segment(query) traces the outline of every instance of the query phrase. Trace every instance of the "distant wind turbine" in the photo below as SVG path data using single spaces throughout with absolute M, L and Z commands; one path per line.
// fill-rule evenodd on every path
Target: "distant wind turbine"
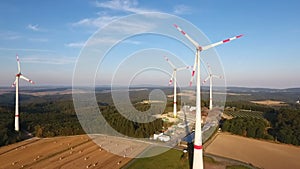
M 177 118 L 177 74 L 176 76 L 177 71 L 179 71 L 189 69 L 192 67 L 190 66 L 188 66 L 177 68 L 175 66 L 165 55 L 164 57 L 165 59 L 170 65 L 173 69 L 173 71 L 170 81 L 169 79 L 169 84 L 170 86 L 173 82 L 174 90 L 174 94 L 173 99 L 174 97 L 173 106 L 174 104 L 173 109 L 173 117 L 176 118 Z
M 209 105 L 209 109 L 212 110 L 213 106 L 212 101 L 213 103 L 212 94 L 212 82 L 213 78 L 217 78 L 221 79 L 223 77 L 221 76 L 220 76 L 212 74 L 211 67 L 212 66 L 208 65 L 208 74 L 209 74 L 207 78 L 203 81 L 203 85 L 207 80 L 210 80 L 210 90 Z
M 29 82 L 30 83 L 34 84 L 34 82 L 26 77 L 21 73 L 20 63 L 18 55 L 16 55 L 18 67 L 18 73 L 16 75 L 16 79 L 12 85 L 12 87 L 16 87 L 16 97 L 15 114 L 15 130 L 18 131 L 19 131 L 19 80 L 20 78 Z
M 197 83 L 196 104 L 196 119 L 195 130 L 194 147 L 193 168 L 194 169 L 203 169 L 203 154 L 202 139 L 201 118 L 201 98 L 200 91 L 201 87 L 200 80 L 200 52 L 214 47 L 222 44 L 239 38 L 243 36 L 244 35 L 239 35 L 222 41 L 205 46 L 202 47 L 185 32 L 178 26 L 175 23 L 174 25 L 178 31 L 179 31 L 195 46 L 196 50 L 194 66 L 193 68 L 191 82 L 190 80 L 190 85 L 192 85 L 192 81 L 195 74 L 196 68 L 197 68 Z

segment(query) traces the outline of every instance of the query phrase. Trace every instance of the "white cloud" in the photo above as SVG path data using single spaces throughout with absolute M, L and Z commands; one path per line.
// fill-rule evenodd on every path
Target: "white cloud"
M 121 41 L 120 39 L 109 38 L 107 37 L 105 38 L 95 38 L 91 39 L 87 45 L 94 45 L 107 44 L 120 43 L 118 42 L 123 43 L 138 45 L 142 43 L 139 41 L 126 39 Z
M 104 38 L 94 38 L 90 39 L 88 43 L 86 44 L 86 42 L 74 42 L 66 44 L 65 45 L 65 46 L 73 48 L 81 48 L 85 46 L 86 45 L 91 46 L 94 45 L 109 44 L 118 43 L 119 41 L 119 39 L 109 38 L 111 37 L 108 37 Z M 142 42 L 134 40 L 126 39 L 122 41 L 121 42 L 121 43 L 125 43 L 129 44 L 140 45 Z
M 85 46 L 86 45 L 91 45 L 106 44 L 110 44 L 118 42 L 119 40 L 111 38 L 94 38 L 90 40 L 88 44 L 85 43 L 87 42 L 72 42 L 64 45 L 67 47 L 74 48 L 81 48 Z M 126 40 L 128 39 L 124 40 L 121 42 L 123 43 L 138 45 L 142 43 L 140 41 L 132 40 Z
M 26 51 L 41 52 L 53 52 L 55 51 L 41 49 L 37 49 L 25 48 L 0 48 L 0 50 L 15 51 Z
M 61 65 L 66 64 L 71 64 L 75 63 L 76 59 L 76 58 L 69 57 L 63 56 L 60 57 L 56 56 L 49 55 L 45 55 L 43 56 L 38 56 L 26 57 L 22 58 L 22 62 L 27 63 L 32 63 L 49 64 Z
M 114 20 L 120 17 L 118 16 L 100 16 L 96 18 L 86 18 L 72 24 L 74 26 L 90 26 L 100 28 L 104 26 Z
M 22 37 L 18 35 L 14 35 L 12 36 L 8 36 L 4 38 L 8 40 L 13 40 L 20 39 Z
M 66 44 L 64 45 L 68 47 L 80 48 L 84 46 L 85 44 L 85 42 L 75 42 Z
M 100 2 L 96 1 L 96 7 L 106 8 L 108 9 L 120 11 L 127 12 L 138 13 L 153 12 L 157 12 L 156 10 L 150 9 L 136 7 L 138 6 L 138 1 L 136 0 L 109 0 L 111 1 L 104 2 Z
M 38 24 L 34 25 L 30 24 L 27 26 L 27 29 L 29 29 L 33 31 L 39 31 L 42 29 L 40 29 Z
M 175 12 L 173 13 L 179 15 L 182 14 L 190 14 L 191 12 L 191 8 L 189 6 L 183 5 L 176 5 L 174 8 L 173 12 Z
M 120 21 L 114 22 L 114 24 L 109 26 L 110 31 L 112 31 L 124 33 L 136 33 L 141 32 L 152 29 L 155 24 L 142 20 L 136 20 L 136 22 L 135 22 Z M 120 16 L 100 16 L 96 18 L 89 18 L 83 19 L 77 22 L 72 24 L 74 26 L 86 26 L 98 28 L 102 28 L 108 24 L 113 21 L 115 21 L 120 18 L 122 17 Z
M 140 18 L 136 18 L 133 22 L 133 20 L 126 21 L 128 20 L 121 20 L 117 22 L 116 22 L 112 25 L 109 26 L 110 31 L 115 32 L 120 32 L 123 34 L 137 34 L 141 32 L 146 32 L 149 30 L 153 30 L 157 25 L 154 23 L 150 23 L 146 20 L 141 20 Z
M 48 42 L 49 40 L 45 38 L 30 38 L 27 40 L 34 42 Z
M 112 15 L 108 14 L 114 11 L 118 11 L 132 13 L 136 13 L 155 12 L 160 12 L 158 11 L 153 9 L 149 9 L 143 8 L 138 7 L 138 1 L 136 0 L 111 0 L 109 1 L 104 1 L 106 2 L 101 1 L 97 1 L 95 2 L 95 6 L 100 8 L 109 9 L 107 10 L 101 10 L 101 12 L 98 12 L 98 17 L 85 18 L 78 21 L 74 23 L 72 23 L 72 26 L 86 26 L 90 27 L 101 28 L 113 21 L 122 17 L 124 16 L 120 15 Z
M 141 42 L 140 41 L 132 40 L 124 40 L 123 42 L 125 43 L 137 45 L 141 44 Z
M 2 31 L 4 32 L 0 32 L 0 37 L 1 39 L 10 40 L 16 40 L 21 38 L 23 37 L 18 34 L 18 33 L 10 31 Z
M 95 7 L 102 8 L 100 12 L 98 12 L 96 17 L 85 18 L 71 24 L 74 27 L 86 27 L 100 29 L 98 28 L 103 28 L 111 22 L 115 21 L 109 28 L 108 32 L 111 33 L 113 37 L 107 37 L 95 38 L 90 41 L 88 45 L 101 44 L 108 44 L 115 43 L 118 35 L 113 34 L 136 34 L 140 32 L 145 32 L 152 29 L 156 25 L 148 22 L 144 20 L 137 20 L 136 22 L 128 21 L 116 21 L 120 18 L 124 16 L 120 12 L 134 13 L 157 12 L 157 10 L 142 8 L 138 7 L 138 0 L 110 0 L 108 1 L 95 1 Z M 65 46 L 70 47 L 83 47 L 85 43 L 81 42 L 74 42 L 72 43 L 65 44 Z M 141 42 L 129 40 L 127 40 L 123 43 L 129 43 L 138 45 Z M 115 15 L 115 11 L 117 11 L 119 15 Z M 107 30 L 104 31 L 107 33 Z

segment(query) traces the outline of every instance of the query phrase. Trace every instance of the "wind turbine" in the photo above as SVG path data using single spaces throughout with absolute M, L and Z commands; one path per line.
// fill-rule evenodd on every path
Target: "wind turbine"
M 16 79 L 12 85 L 12 87 L 16 87 L 16 97 L 15 114 L 15 131 L 19 131 L 19 82 L 20 78 L 29 82 L 30 83 L 34 84 L 34 82 L 26 77 L 21 73 L 20 63 L 18 55 L 16 55 L 18 67 L 18 73 L 16 75 Z
M 203 158 L 202 139 L 201 118 L 201 101 L 200 88 L 201 90 L 200 83 L 200 52 L 214 47 L 222 44 L 239 38 L 243 36 L 244 35 L 239 35 L 222 41 L 205 46 L 202 47 L 185 32 L 178 26 L 175 23 L 174 25 L 178 31 L 179 31 L 195 46 L 196 50 L 194 66 L 193 68 L 191 82 L 190 80 L 190 84 L 191 86 L 192 82 L 197 67 L 197 86 L 196 91 L 197 89 L 196 98 L 196 117 L 195 130 L 194 147 L 193 168 L 194 169 L 203 169 Z
M 165 59 L 170 65 L 173 69 L 173 71 L 170 81 L 169 79 L 169 84 L 170 86 L 173 82 L 174 90 L 174 94 L 173 99 L 174 97 L 173 105 L 174 103 L 173 110 L 173 117 L 176 118 L 177 116 L 177 87 L 176 85 L 177 81 L 176 72 L 178 71 L 185 70 L 191 68 L 191 66 L 188 66 L 177 68 L 175 66 L 165 55 L 164 57 Z
M 210 100 L 209 104 L 209 108 L 211 111 L 213 107 L 212 102 L 213 101 L 212 98 L 212 82 L 213 78 L 217 78 L 221 79 L 223 77 L 221 76 L 220 76 L 212 74 L 211 68 L 209 64 L 208 66 L 208 74 L 209 74 L 207 78 L 203 81 L 203 85 L 207 80 L 210 80 L 210 95 L 209 100 Z

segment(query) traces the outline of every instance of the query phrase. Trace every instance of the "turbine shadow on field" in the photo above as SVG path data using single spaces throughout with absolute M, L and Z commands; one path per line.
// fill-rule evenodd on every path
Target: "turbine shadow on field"
M 188 155 L 189 165 L 191 169 L 193 166 L 193 149 L 194 145 L 192 141 L 192 139 L 189 143 L 188 141 L 188 149 L 187 147 L 188 153 Z M 186 115 L 186 110 L 184 107 L 183 111 L 184 115 L 184 124 L 186 125 L 185 128 L 186 132 L 186 136 L 188 137 L 192 136 L 190 135 L 190 131 Z
M 186 125 L 185 127 L 186 133 L 186 135 L 187 137 L 190 133 L 190 131 L 187 119 L 186 114 L 185 108 L 183 109 L 184 117 L 184 124 Z

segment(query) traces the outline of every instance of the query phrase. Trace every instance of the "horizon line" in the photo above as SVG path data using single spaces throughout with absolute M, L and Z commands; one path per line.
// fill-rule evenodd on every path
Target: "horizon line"
M 246 86 L 239 86 L 234 85 L 230 86 L 226 86 L 225 88 L 238 88 L 257 89 L 275 89 L 279 90 L 292 89 L 300 89 L 300 85 L 299 87 L 268 87 Z M 36 88 L 46 87 L 44 88 L 51 87 L 56 87 L 71 88 L 71 90 L 74 86 L 72 85 L 62 85 L 56 84 L 58 85 L 44 85 L 26 86 L 22 86 L 25 88 L 33 88 L 38 87 Z M 142 84 L 138 85 L 133 85 L 128 87 L 131 88 L 138 88 L 142 87 L 147 88 L 159 87 L 164 88 L 173 88 L 173 85 L 169 86 L 163 85 L 149 85 Z M 101 87 L 109 88 L 112 86 L 110 85 L 95 85 L 94 88 Z M 126 88 L 129 86 L 123 85 L 116 85 L 114 87 L 122 88 Z M 9 88 L 13 89 L 11 86 L 1 85 L 0 84 L 0 88 Z M 197 86 L 192 86 L 186 85 L 188 86 L 183 86 L 180 88 L 194 88 Z M 77 87 L 93 87 L 89 85 L 81 85 L 79 86 L 75 86 Z M 214 87 L 218 88 L 222 88 L 225 86 L 214 86 Z M 203 87 L 210 87 L 206 85 L 204 86 L 200 86 Z

